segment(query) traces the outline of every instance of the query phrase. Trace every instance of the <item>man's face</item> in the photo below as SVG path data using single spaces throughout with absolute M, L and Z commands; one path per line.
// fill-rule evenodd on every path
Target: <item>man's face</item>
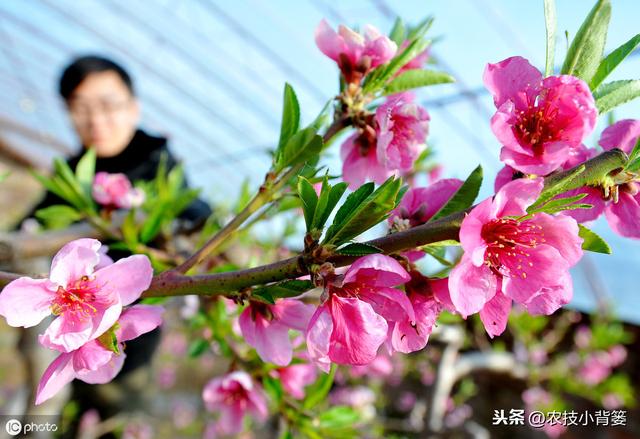
M 89 74 L 73 92 L 68 101 L 68 109 L 75 129 L 78 134 L 83 145 L 87 147 L 95 147 L 98 156 L 103 157 L 115 156 L 125 149 L 131 140 L 135 132 L 139 121 L 140 111 L 138 103 L 118 74 L 114 70 Z

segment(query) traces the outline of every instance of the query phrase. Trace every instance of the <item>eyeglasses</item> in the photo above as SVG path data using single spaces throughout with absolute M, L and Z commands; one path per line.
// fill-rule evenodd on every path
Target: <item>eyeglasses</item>
M 108 118 L 113 118 L 118 113 L 126 108 L 131 103 L 132 99 L 129 98 L 125 100 L 110 100 L 106 99 L 94 101 L 93 102 L 87 101 L 71 100 L 68 105 L 69 111 L 71 115 L 75 120 L 84 122 L 89 120 L 92 114 L 98 114 Z

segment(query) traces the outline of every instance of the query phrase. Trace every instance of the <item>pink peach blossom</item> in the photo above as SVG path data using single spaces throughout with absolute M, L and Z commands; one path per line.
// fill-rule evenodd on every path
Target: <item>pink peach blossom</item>
M 495 196 L 480 203 L 463 220 L 460 231 L 460 240 L 464 253 L 461 261 L 451 272 L 448 284 L 452 303 L 457 311 L 464 317 L 478 312 L 490 336 L 500 335 L 504 331 L 513 300 L 522 305 L 532 314 L 550 314 L 569 301 L 572 296 L 572 283 L 569 270 L 582 256 L 582 240 L 578 235 L 578 227 L 575 219 L 562 215 L 552 216 L 541 212 L 527 218 L 526 208 L 538 198 L 543 186 L 543 178 L 515 180 L 502 187 Z
M 220 433 L 228 435 L 241 433 L 243 428 L 243 417 L 248 414 L 262 421 L 266 420 L 268 414 L 266 398 L 260 386 L 244 371 L 235 371 L 221 377 L 214 378 L 205 385 L 202 395 L 206 407 L 209 411 L 220 414 L 217 424 L 217 429 Z
M 433 328 L 440 313 L 449 301 L 448 279 L 429 279 L 416 271 L 410 271 L 411 280 L 404 285 L 415 313 L 415 321 L 407 317 L 402 321 L 389 323 L 390 338 L 392 350 L 404 353 L 410 353 L 423 349 L 426 345 Z
M 521 57 L 512 57 L 495 64 L 488 64 L 485 70 L 483 79 L 486 86 L 492 94 L 497 110 L 491 121 L 491 128 L 502 145 L 501 158 L 503 162 L 519 171 L 530 174 L 546 175 L 561 166 L 566 160 L 569 148 L 576 147 L 593 131 L 597 116 L 595 102 L 587 84 L 579 78 L 567 75 L 543 77 L 541 73 L 525 59 Z
M 379 346 L 387 340 L 388 321 L 404 321 L 407 317 L 415 322 L 415 315 L 412 305 L 405 293 L 393 287 L 410 280 L 409 275 L 395 259 L 381 254 L 366 255 L 355 261 L 345 273 L 340 285 L 326 285 L 328 297 L 317 309 L 312 317 L 307 330 L 306 338 L 310 359 L 323 370 L 328 372 L 331 361 L 340 364 L 363 365 L 371 362 L 375 359 Z
M 123 306 L 130 304 L 139 298 L 142 292 L 149 287 L 154 272 L 147 257 L 143 255 L 134 255 L 120 260 L 97 270 L 95 269 L 104 258 L 100 251 L 101 243 L 96 240 L 86 238 L 73 241 L 67 244 L 57 253 L 52 262 L 49 279 L 32 279 L 28 277 L 22 277 L 8 284 L 0 295 L 0 315 L 4 316 L 10 326 L 29 327 L 35 326 L 48 316 L 52 314 L 57 316 L 40 338 L 40 342 L 47 347 L 64 352 L 71 352 L 103 334 L 118 320 Z
M 92 188 L 92 194 L 95 201 L 101 205 L 119 208 L 127 208 L 138 207 L 144 202 L 145 194 L 141 189 L 133 188 L 127 176 L 121 173 L 110 174 L 106 172 L 98 172 L 95 176 Z
M 289 335 L 290 328 L 300 331 L 305 330 L 314 311 L 313 306 L 294 299 L 278 299 L 274 305 L 270 305 L 253 301 L 245 309 L 239 317 L 239 324 L 241 332 L 247 343 L 255 348 L 262 360 L 281 366 L 286 366 L 291 362 L 293 350 Z
M 342 171 L 343 180 L 348 183 L 351 189 L 355 189 L 367 181 L 383 182 L 391 176 L 397 174 L 394 170 L 388 169 L 378 161 L 375 145 L 365 136 L 360 133 L 356 132 L 345 140 L 340 149 L 341 158 L 343 162 Z
M 339 25 L 337 34 L 324 18 L 319 24 L 315 32 L 315 40 L 318 47 L 323 53 L 337 63 L 348 83 L 358 83 L 370 70 L 388 62 L 397 53 L 397 45 L 386 36 L 381 34 L 376 28 L 370 25 L 365 25 L 362 34 L 356 32 L 344 25 Z
M 299 363 L 297 364 L 292 364 L 286 367 L 276 369 L 276 375 L 280 378 L 282 386 L 285 392 L 297 399 L 302 399 L 305 397 L 304 388 L 316 381 L 317 373 L 317 369 L 313 364 L 307 363 Z
M 640 181 L 635 179 L 618 186 L 618 199 L 610 201 L 606 206 L 605 213 L 608 222 L 613 231 L 622 236 L 639 239 L 640 235 L 640 200 Z M 598 143 L 606 150 L 617 148 L 621 149 L 629 155 L 640 137 L 640 120 L 625 119 L 617 122 L 604 130 Z
M 426 187 L 411 188 L 406 192 L 397 208 L 392 211 L 388 220 L 390 225 L 400 221 L 406 221 L 411 228 L 425 223 L 443 207 L 462 185 L 464 181 L 457 179 L 442 179 Z
M 50 365 L 45 371 L 37 388 L 35 405 L 38 405 L 54 396 L 63 387 L 75 378 L 90 384 L 102 384 L 111 381 L 118 373 L 122 367 L 126 356 L 124 352 L 124 342 L 131 340 L 158 327 L 162 322 L 161 315 L 164 311 L 162 307 L 146 305 L 135 305 L 123 311 L 116 324 L 112 326 L 113 335 L 109 334 L 108 340 L 96 339 L 87 342 L 77 349 L 70 352 L 61 353 Z
M 426 147 L 426 138 L 428 134 L 430 116 L 426 109 L 415 103 L 413 94 L 406 92 L 390 96 L 384 103 L 377 108 L 375 118 L 377 125 L 377 145 L 376 150 L 379 163 L 383 164 L 388 169 L 406 172 L 412 169 L 414 162 Z
M 355 378 L 366 376 L 370 378 L 385 378 L 392 374 L 394 367 L 390 357 L 386 354 L 382 353 L 377 355 L 375 359 L 367 365 L 361 366 L 352 366 L 350 370 L 350 375 Z

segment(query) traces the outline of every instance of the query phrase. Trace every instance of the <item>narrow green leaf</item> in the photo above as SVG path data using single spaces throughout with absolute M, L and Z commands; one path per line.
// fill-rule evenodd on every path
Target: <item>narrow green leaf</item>
M 637 34 L 628 41 L 613 51 L 602 60 L 594 76 L 591 81 L 590 87 L 594 91 L 618 65 L 640 45 L 640 34 Z
M 135 222 L 135 210 L 130 210 L 128 214 L 126 215 L 121 228 L 124 241 L 130 249 L 134 249 L 138 242 L 138 231 L 137 226 Z
M 361 202 L 346 209 L 344 204 L 339 210 L 333 223 L 327 231 L 324 242 L 326 244 L 339 245 L 354 238 L 375 225 L 388 216 L 388 212 L 394 208 L 401 185 L 401 180 L 391 177 L 384 183 Z M 345 203 L 349 202 L 349 196 Z
M 394 25 L 389 35 L 389 38 L 396 43 L 399 48 L 404 41 L 406 33 L 406 29 L 403 20 L 399 17 L 397 17 L 394 23 Z
M 286 83 L 285 84 L 283 99 L 283 111 L 281 125 L 279 144 L 279 148 L 283 148 L 286 143 L 298 130 L 300 118 L 300 109 L 298 100 L 295 92 L 293 88 L 290 84 Z
M 335 251 L 337 254 L 351 256 L 364 256 L 369 254 L 373 254 L 382 253 L 382 250 L 380 248 L 364 243 L 351 243 Z
M 634 99 L 640 96 L 640 80 L 620 80 L 603 84 L 593 93 L 598 110 L 601 115 L 611 110 L 616 107 Z
M 424 37 L 435 21 L 433 16 L 428 16 L 421 22 L 410 30 L 406 38 L 406 39 L 411 40 Z
M 562 210 L 566 208 L 570 205 L 585 198 L 589 194 L 583 193 L 578 195 L 569 197 L 559 198 L 553 199 L 539 206 L 530 206 L 527 209 L 527 213 L 535 213 L 542 212 L 551 213 L 551 211 Z
M 50 192 L 51 192 L 63 199 L 68 201 L 67 194 L 64 189 L 60 187 L 54 179 L 41 174 L 34 170 L 29 170 L 30 174 L 44 187 Z
M 446 267 L 452 267 L 454 264 L 443 257 L 445 256 L 441 250 L 444 250 L 444 247 L 434 248 L 427 246 L 424 247 L 422 247 L 422 250 L 438 261 L 438 262 Z
M 96 153 L 95 149 L 91 148 L 82 156 L 77 165 L 75 171 L 75 176 L 85 195 L 88 199 L 92 199 L 92 186 L 95 174 Z
M 193 341 L 190 345 L 188 349 L 188 355 L 193 358 L 198 357 L 204 353 L 209 347 L 209 341 L 202 339 L 198 339 Z
M 267 304 L 273 305 L 275 304 L 275 300 L 272 295 L 268 288 L 256 288 L 252 293 L 252 299 L 256 299 Z
M 173 208 L 171 205 L 165 202 L 160 202 L 154 205 L 150 213 L 145 219 L 140 230 L 140 241 L 145 244 L 149 242 L 154 238 L 155 238 L 160 231 L 165 218 Z
M 421 39 L 416 39 L 411 42 L 402 52 L 391 60 L 388 64 L 380 66 L 367 76 L 367 78 L 363 87 L 363 93 L 373 93 L 379 89 L 389 80 L 405 65 L 416 56 L 426 49 L 430 43 L 429 41 Z
M 314 384 L 307 387 L 306 397 L 303 403 L 303 407 L 306 409 L 310 409 L 314 407 L 324 400 L 331 389 L 332 388 L 335 375 L 337 368 L 336 364 L 332 364 L 329 374 L 321 374 Z
M 449 83 L 455 82 L 455 79 L 447 73 L 439 71 L 412 69 L 402 73 L 388 83 L 384 90 L 384 94 L 392 94 L 416 88 L 438 84 Z
M 546 28 L 546 54 L 545 77 L 549 76 L 553 74 L 556 42 L 556 28 L 557 24 L 555 0 L 544 0 L 544 12 Z
M 54 161 L 55 178 L 59 186 L 64 189 L 68 196 L 67 201 L 76 207 L 82 209 L 91 205 L 92 203 L 85 194 L 75 175 L 67 163 L 63 160 L 57 157 Z
M 563 177 L 555 180 L 552 176 L 545 179 L 545 185 L 539 197 L 529 208 L 531 209 L 535 209 L 556 196 L 573 188 L 573 181 L 585 170 L 585 166 L 583 165 L 577 167 Z
M 119 343 L 117 339 L 116 332 L 120 324 L 116 323 L 109 329 L 95 340 L 104 348 L 116 354 L 120 354 Z
M 639 137 L 634 147 L 629 155 L 628 163 L 629 162 L 630 163 L 635 161 L 640 158 L 640 137 Z
M 283 396 L 283 389 L 280 380 L 279 380 L 268 375 L 265 375 L 262 380 L 262 383 L 265 390 L 270 397 L 270 399 L 278 404 L 281 400 Z
M 611 5 L 609 0 L 598 0 L 582 24 L 575 36 L 569 48 L 560 73 L 576 76 L 584 80 L 589 83 L 595 74 L 603 54 L 611 12 Z
M 311 231 L 313 224 L 313 220 L 316 209 L 316 206 L 318 202 L 318 197 L 311 183 L 305 178 L 299 175 L 297 188 L 299 197 L 301 201 L 307 231 Z
M 363 185 L 355 191 L 348 195 L 345 201 L 338 210 L 334 218 L 333 225 L 337 225 L 343 223 L 349 214 L 352 212 L 374 191 L 375 187 L 374 183 L 370 182 Z M 328 235 L 331 231 L 331 227 L 328 232 Z
M 310 281 L 304 280 L 290 280 L 274 284 L 255 288 L 252 294 L 263 297 L 271 297 L 272 299 L 294 297 L 301 295 L 301 294 L 314 288 L 314 284 Z
M 474 169 L 464 183 L 439 211 L 435 213 L 429 222 L 439 219 L 455 212 L 463 211 L 472 206 L 479 192 L 483 177 L 483 171 L 480 165 Z
M 76 221 L 82 219 L 82 215 L 77 210 L 70 206 L 66 205 L 53 205 L 46 208 L 40 209 L 35 213 L 36 218 L 37 218 L 44 222 L 46 227 L 52 229 L 64 228 Z
M 426 245 L 421 247 L 421 248 L 428 247 L 434 248 L 443 247 L 456 246 L 460 246 L 460 242 L 456 240 L 448 239 L 450 240 L 445 240 L 432 243 Z
M 578 224 L 579 228 L 579 236 L 583 238 L 584 242 L 583 241 L 582 247 L 584 250 L 601 253 L 607 254 L 611 254 L 611 249 L 609 245 L 598 235 L 596 233 L 580 224 Z
M 308 160 L 317 155 L 322 149 L 323 144 L 322 137 L 318 135 L 313 127 L 308 127 L 294 134 L 285 144 L 281 150 L 281 152 L 276 161 L 275 170 L 279 171 L 285 168 Z
M 326 191 L 322 192 L 314 217 L 313 224 L 313 228 L 318 229 L 323 228 L 328 218 L 348 187 L 347 183 L 342 182 L 331 187 Z
M 338 432 L 341 430 L 354 430 L 354 426 L 359 422 L 361 416 L 354 408 L 347 406 L 335 406 L 321 413 L 318 419 L 320 428 L 326 430 L 333 432 Z

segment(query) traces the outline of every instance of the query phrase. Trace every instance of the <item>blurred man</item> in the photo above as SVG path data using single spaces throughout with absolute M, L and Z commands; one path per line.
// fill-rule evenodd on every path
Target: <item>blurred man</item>
M 75 167 L 87 148 L 94 147 L 97 153 L 96 172 L 123 173 L 132 181 L 141 180 L 152 180 L 156 175 L 161 157 L 166 154 L 168 168 L 175 166 L 176 160 L 168 151 L 166 138 L 149 135 L 137 127 L 140 121 L 140 105 L 130 76 L 121 66 L 110 60 L 99 56 L 85 56 L 76 59 L 63 71 L 59 86 L 59 91 L 67 106 L 71 120 L 82 146 L 77 154 L 67 160 L 71 168 Z M 145 394 L 153 387 L 149 381 L 149 368 L 150 360 L 159 340 L 159 330 L 155 330 L 127 344 L 127 356 L 122 370 L 113 382 L 105 385 L 89 385 L 77 380 L 73 382 L 72 399 L 77 405 L 78 417 L 63 437 L 74 437 L 78 418 L 86 410 L 96 408 L 103 420 L 119 413 L 144 409 L 146 402 Z M 207 204 L 200 200 L 195 200 L 179 217 L 187 227 L 192 228 L 204 222 L 211 212 Z M 36 209 L 65 202 L 52 193 L 48 193 Z M 121 252 L 109 252 L 114 260 L 128 255 Z
M 82 146 L 79 152 L 67 161 L 73 170 L 87 148 L 93 147 L 97 152 L 96 172 L 123 173 L 132 181 L 139 180 L 150 180 L 155 177 L 162 154 L 166 154 L 168 168 L 175 166 L 176 161 L 169 151 L 166 138 L 153 136 L 138 128 L 141 110 L 130 75 L 121 66 L 110 60 L 99 56 L 84 56 L 74 60 L 63 72 L 60 80 L 59 91 L 67 106 L 72 123 Z M 209 207 L 202 200 L 196 200 L 181 214 L 181 219 L 190 222 L 192 226 L 204 221 L 210 213 Z M 56 195 L 49 193 L 36 209 L 42 208 L 63 202 Z

